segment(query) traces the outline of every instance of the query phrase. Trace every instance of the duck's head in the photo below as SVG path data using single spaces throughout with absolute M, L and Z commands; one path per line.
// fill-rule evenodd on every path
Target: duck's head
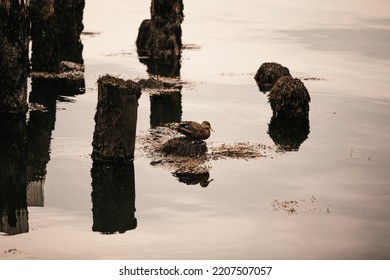
M 204 127 L 212 131 L 214 131 L 211 126 L 210 122 L 206 121 L 203 121 L 202 124 Z

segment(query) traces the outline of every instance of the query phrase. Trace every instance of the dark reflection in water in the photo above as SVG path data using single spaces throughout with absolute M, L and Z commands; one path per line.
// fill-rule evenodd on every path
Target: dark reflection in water
M 58 76 L 58 78 L 32 78 L 32 90 L 29 96 L 29 103 L 32 104 L 27 124 L 25 115 L 1 114 L 0 119 L 0 212 L 1 216 L 0 231 L 12 234 L 28 232 L 28 215 L 27 206 L 44 206 L 44 193 L 43 189 L 46 175 L 46 167 L 50 159 L 50 145 L 52 132 L 55 126 L 56 112 L 56 101 L 64 102 L 69 101 L 65 96 L 74 96 L 85 92 L 85 83 L 83 75 L 66 78 Z M 82 52 L 83 47 L 80 40 L 80 34 L 83 28 L 82 22 L 84 5 L 84 0 L 75 0 L 71 1 L 58 1 L 54 10 L 59 11 L 56 21 L 57 25 L 50 25 L 46 26 L 34 25 L 32 34 L 38 36 L 32 36 L 33 41 L 38 39 L 39 43 L 33 42 L 34 51 L 39 54 L 32 58 L 33 62 L 46 64 L 50 59 L 48 50 L 58 51 L 56 42 L 48 41 L 47 38 L 56 35 L 56 40 L 60 40 L 62 48 L 59 56 L 56 60 L 68 60 L 79 63 L 83 63 Z M 39 14 L 32 13 L 31 21 L 35 22 L 41 20 L 45 21 L 49 11 L 39 9 Z M 38 5 L 40 1 L 34 1 L 34 5 Z M 54 31 L 48 35 L 47 30 Z M 73 69 L 62 69 L 69 72 Z M 42 18 L 37 18 L 33 16 L 42 16 Z M 47 42 L 40 45 L 39 42 Z M 45 2 L 46 6 L 51 4 Z
M 310 130 L 309 120 L 305 118 L 298 118 L 288 119 L 284 118 L 272 117 L 269 126 L 268 133 L 271 138 L 281 151 L 298 151 L 300 146 L 308 137 Z
M 209 185 L 213 180 L 214 179 L 209 180 L 210 176 L 209 172 L 206 171 L 202 173 L 186 173 L 174 172 L 173 174 L 178 180 L 178 181 L 187 185 L 195 185 L 199 184 L 201 187 L 205 188 L 209 186 Z
M 155 127 L 161 125 L 169 123 L 174 123 L 181 122 L 182 110 L 182 105 L 181 100 L 182 102 L 181 88 L 174 92 L 170 92 L 166 94 L 158 94 L 150 95 L 151 109 L 150 123 L 151 127 Z
M 10 235 L 25 233 L 29 231 L 26 191 L 27 180 L 26 173 L 26 120 L 24 115 L 10 114 L 1 114 L 0 117 L 0 219 L 0 231 Z
M 85 84 L 84 79 L 75 80 L 67 79 L 56 79 L 32 78 L 32 90 L 29 96 L 29 103 L 43 105 L 45 110 L 34 110 L 30 112 L 27 128 L 27 178 L 28 182 L 27 193 L 28 206 L 44 206 L 44 188 L 46 173 L 46 167 L 50 159 L 50 147 L 52 131 L 54 130 L 56 117 L 56 105 L 57 101 L 68 101 L 62 96 L 74 96 L 78 94 L 84 93 Z
M 29 101 L 30 103 L 34 102 L 39 103 L 46 106 L 45 104 L 40 102 L 46 102 L 47 105 L 50 106 L 57 100 L 62 101 L 67 101 L 61 96 L 74 96 L 85 93 L 85 78 L 79 79 L 53 78 L 32 78 L 32 91 L 30 94 Z
M 129 230 L 134 230 L 137 226 L 137 220 L 135 217 L 135 189 L 134 164 L 119 164 L 105 163 L 94 161 L 91 171 L 92 181 L 92 201 L 93 223 L 92 230 L 96 232 L 100 232 L 104 234 L 112 234 L 117 232 L 124 233 Z
M 151 75 L 160 75 L 166 77 L 175 77 L 180 76 L 180 69 L 181 67 L 180 58 L 173 58 L 170 60 L 165 61 L 155 60 L 148 57 L 143 57 L 139 56 L 139 61 L 147 66 L 147 73 Z

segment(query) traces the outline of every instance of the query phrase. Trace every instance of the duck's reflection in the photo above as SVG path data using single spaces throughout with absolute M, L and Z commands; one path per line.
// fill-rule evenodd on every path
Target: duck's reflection
M 269 124 L 268 134 L 277 146 L 280 151 L 298 151 L 300 146 L 308 137 L 310 130 L 309 119 L 305 118 L 295 118 L 289 119 L 277 117 L 273 116 Z
M 100 232 L 104 234 L 123 233 L 129 230 L 134 230 L 137 226 L 137 220 L 135 217 L 135 191 L 134 164 L 117 164 L 94 161 L 91 171 L 92 181 L 92 201 L 93 223 L 92 230 L 96 232 Z
M 0 202 L 0 231 L 9 235 L 13 235 L 28 232 L 29 229 L 26 193 L 27 178 L 26 175 L 26 120 L 24 115 L 12 114 L 1 114 L 0 117 Z
M 205 171 L 200 173 L 194 173 L 186 172 L 186 173 L 175 171 L 177 172 L 173 172 L 173 174 L 178 180 L 178 181 L 187 185 L 199 185 L 204 188 L 208 187 L 209 185 L 213 180 L 214 179 L 209 180 L 210 176 L 209 172 Z

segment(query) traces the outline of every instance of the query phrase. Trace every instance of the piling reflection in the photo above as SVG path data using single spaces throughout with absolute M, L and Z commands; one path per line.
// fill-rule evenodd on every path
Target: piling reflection
M 10 235 L 25 233 L 29 231 L 26 192 L 27 179 L 26 181 L 26 120 L 24 114 L 1 114 L 0 117 L 0 202 L 0 231 Z
M 92 201 L 93 223 L 92 230 L 95 232 L 100 232 L 104 234 L 124 233 L 137 227 L 137 220 L 135 217 L 135 190 L 134 167 L 134 163 L 124 164 L 117 164 L 94 161 L 91 171 L 92 181 Z
M 150 123 L 151 127 L 154 127 L 170 123 L 176 123 L 181 122 L 182 110 L 182 103 L 181 86 L 180 89 L 174 91 L 166 94 L 151 94 L 150 97 L 151 108 Z
M 160 75 L 166 77 L 175 77 L 180 76 L 180 71 L 181 67 L 180 58 L 173 58 L 167 61 L 154 60 L 149 58 L 150 57 L 141 57 L 140 56 L 139 61 L 147 66 L 147 73 L 150 75 Z
M 305 118 L 285 118 L 277 117 L 273 116 L 269 124 L 268 134 L 277 146 L 280 151 L 298 151 L 300 146 L 308 137 L 310 130 L 309 119 Z
M 85 83 L 83 79 L 76 80 L 70 79 L 62 79 L 32 78 L 32 90 L 29 96 L 29 103 L 34 105 L 37 104 L 41 106 L 30 111 L 27 126 L 27 178 L 28 182 L 27 191 L 27 196 L 28 206 L 35 206 L 44 207 L 44 187 L 46 175 L 46 167 L 50 159 L 50 148 L 52 133 L 55 127 L 56 115 L 56 107 L 57 101 L 66 101 L 65 96 L 73 96 L 84 93 Z

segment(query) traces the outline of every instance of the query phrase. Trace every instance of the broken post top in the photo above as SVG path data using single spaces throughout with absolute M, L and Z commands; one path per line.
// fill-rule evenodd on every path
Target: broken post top
M 157 24 L 161 23 L 162 25 L 173 24 L 181 24 L 184 18 L 183 10 L 184 8 L 183 4 L 183 0 L 152 0 L 151 9 L 151 20 Z
M 104 75 L 98 79 L 98 84 L 101 85 L 111 86 L 124 89 L 128 89 L 129 94 L 136 94 L 138 100 L 140 98 L 141 94 L 141 87 L 138 83 L 131 80 L 125 80 L 115 77 L 108 75 Z

